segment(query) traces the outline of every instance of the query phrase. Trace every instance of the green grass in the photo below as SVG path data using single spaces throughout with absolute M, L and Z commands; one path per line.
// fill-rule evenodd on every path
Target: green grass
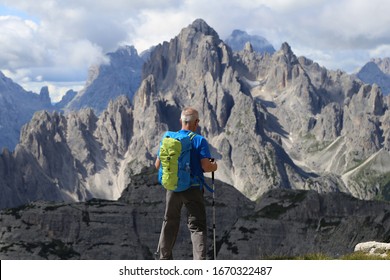
M 326 255 L 322 253 L 317 253 L 309 254 L 301 256 L 287 257 L 271 257 L 268 259 L 275 260 L 390 260 L 390 252 L 387 252 L 387 256 L 383 257 L 379 255 L 369 255 L 368 253 L 362 252 L 352 252 L 354 253 L 347 254 L 342 256 L 338 258 L 334 258 Z
M 275 260 L 329 260 L 333 259 L 324 254 L 320 253 L 312 253 L 314 254 L 309 254 L 301 256 L 279 257 L 271 257 L 268 259 Z
M 342 257 L 341 259 L 344 260 L 390 260 L 390 252 L 387 252 L 387 256 L 385 257 L 384 257 L 377 255 L 370 255 L 364 252 L 356 252 L 349 254 Z

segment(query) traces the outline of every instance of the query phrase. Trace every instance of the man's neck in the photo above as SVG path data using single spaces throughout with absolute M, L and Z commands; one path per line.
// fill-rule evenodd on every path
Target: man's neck
M 184 130 L 193 131 L 189 125 L 183 125 L 181 129 Z

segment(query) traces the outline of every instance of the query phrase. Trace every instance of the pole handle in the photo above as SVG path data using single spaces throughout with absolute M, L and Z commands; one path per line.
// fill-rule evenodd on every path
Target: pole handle
M 209 160 L 210 162 L 214 162 L 216 160 L 214 158 L 210 158 Z M 212 180 L 214 180 L 214 170 L 212 173 Z

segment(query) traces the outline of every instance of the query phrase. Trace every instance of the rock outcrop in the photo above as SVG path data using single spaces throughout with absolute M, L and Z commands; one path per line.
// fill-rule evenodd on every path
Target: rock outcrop
M 50 113 L 43 111 L 37 112 L 29 123 L 23 127 L 21 134 L 21 140 L 13 153 L 5 149 L 0 158 L 0 188 L 2 195 L 0 199 L 0 204 L 2 208 L 22 205 L 36 200 L 57 201 L 83 201 L 93 198 L 104 198 L 117 199 L 126 185 L 127 176 L 123 174 L 126 168 L 122 166 L 132 134 L 133 115 L 128 97 L 122 97 L 110 103 L 107 109 L 98 118 L 91 109 L 85 109 L 78 112 L 65 115 L 56 112 Z
M 275 189 L 265 193 L 258 202 L 252 202 L 231 186 L 216 180 L 216 191 L 215 195 L 217 255 L 218 259 L 260 259 L 285 258 L 317 253 L 321 253 L 334 258 L 353 252 L 356 244 L 371 240 L 390 242 L 390 205 L 384 202 L 362 201 L 341 193 L 319 194 L 313 191 Z M 128 186 L 118 201 L 98 200 L 94 199 L 83 203 L 63 203 L 35 202 L 21 207 L 0 211 L 0 259 L 153 259 L 157 246 L 165 204 L 165 194 L 163 188 L 157 184 L 156 171 L 152 169 L 144 169 L 142 173 L 132 176 Z M 174 259 L 192 259 L 192 247 L 186 223 L 186 213 L 183 209 L 180 232 L 174 249 Z M 212 243 L 212 198 L 210 193 L 205 193 L 208 222 L 208 237 L 209 259 L 213 256 Z
M 374 240 L 388 242 L 390 237 L 390 220 L 389 211 L 390 204 L 386 202 L 379 202 L 358 200 L 342 193 L 333 192 L 322 195 L 313 191 L 272 190 L 262 196 L 257 204 L 253 214 L 239 219 L 235 224 L 230 232 L 225 233 L 219 253 L 221 259 L 227 258 L 240 259 L 250 254 L 253 258 L 271 258 L 281 256 L 290 257 L 321 253 L 334 258 L 353 252 L 355 245 L 363 241 Z
M 361 243 L 360 243 L 356 245 L 354 251 L 357 252 L 363 252 L 369 254 L 367 255 L 375 256 L 386 257 L 390 256 L 390 243 L 379 242 L 373 241 L 369 241 Z

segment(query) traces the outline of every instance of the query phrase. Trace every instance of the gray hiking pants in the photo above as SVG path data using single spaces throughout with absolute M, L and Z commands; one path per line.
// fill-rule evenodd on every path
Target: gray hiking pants
M 166 206 L 163 224 L 159 242 L 160 255 L 160 259 L 173 259 L 172 251 L 178 234 L 180 223 L 182 205 L 186 207 L 188 213 L 187 222 L 191 235 L 191 239 L 193 247 L 193 259 L 198 260 L 206 260 L 206 254 L 207 227 L 206 218 L 206 214 L 204 202 L 203 191 L 197 188 L 191 188 L 182 192 L 178 192 L 166 191 Z

